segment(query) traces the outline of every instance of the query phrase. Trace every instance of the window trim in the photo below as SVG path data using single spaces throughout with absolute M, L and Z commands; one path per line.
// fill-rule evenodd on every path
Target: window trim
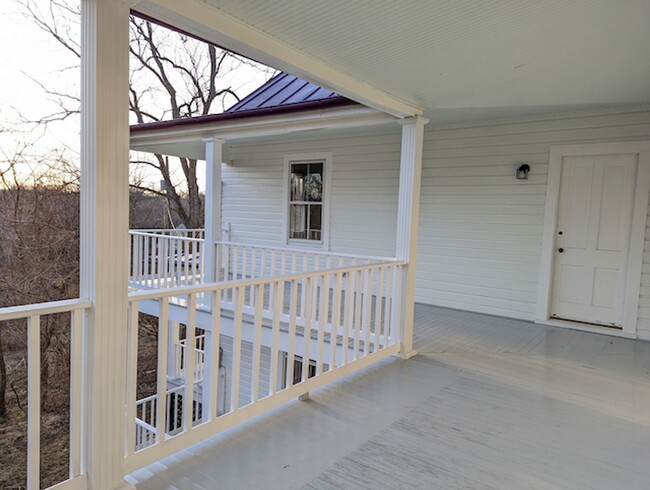
M 332 152 L 318 152 L 316 153 L 286 154 L 284 158 L 283 187 L 283 234 L 282 243 L 289 246 L 294 246 L 297 248 L 311 248 L 329 250 L 330 208 L 330 195 L 332 172 Z M 302 163 L 319 163 L 323 162 L 323 174 L 324 172 L 321 224 L 322 222 L 321 240 L 295 239 L 289 239 L 289 233 L 290 207 L 290 196 L 289 181 L 291 164 Z

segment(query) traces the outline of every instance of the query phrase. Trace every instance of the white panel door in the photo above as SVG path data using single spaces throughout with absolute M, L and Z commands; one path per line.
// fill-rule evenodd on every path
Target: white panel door
M 562 162 L 558 216 L 555 240 L 553 284 L 552 288 L 551 316 L 555 318 L 618 327 L 622 325 L 627 262 L 631 231 L 637 158 L 635 154 L 612 155 L 564 156 Z

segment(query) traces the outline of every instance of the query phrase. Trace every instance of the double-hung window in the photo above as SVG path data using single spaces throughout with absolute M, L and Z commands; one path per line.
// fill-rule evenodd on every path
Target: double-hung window
M 321 159 L 287 159 L 287 166 L 288 192 L 287 241 L 298 241 L 323 244 L 326 238 L 327 212 L 327 204 L 326 200 L 327 190 L 326 180 L 328 171 L 327 158 Z

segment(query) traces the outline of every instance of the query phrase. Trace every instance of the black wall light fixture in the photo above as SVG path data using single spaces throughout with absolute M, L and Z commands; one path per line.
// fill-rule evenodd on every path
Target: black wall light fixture
M 516 173 L 516 179 L 519 180 L 526 180 L 530 171 L 530 165 L 523 163 L 517 168 Z

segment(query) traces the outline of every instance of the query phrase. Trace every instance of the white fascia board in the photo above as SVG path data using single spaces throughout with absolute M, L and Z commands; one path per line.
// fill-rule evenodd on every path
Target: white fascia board
M 304 52 L 217 9 L 197 0 L 141 0 L 132 8 L 134 10 L 237 53 L 307 80 L 367 106 L 401 118 L 422 115 L 423 109 L 399 99 L 383 91 L 345 73 Z
M 226 141 L 281 135 L 323 129 L 332 129 L 364 127 L 386 124 L 397 121 L 394 117 L 377 110 L 361 106 L 327 109 L 305 112 L 217 121 L 210 124 L 198 124 L 187 127 L 179 126 L 132 133 L 130 141 L 130 150 L 140 151 L 200 159 L 204 159 L 205 149 L 204 139 L 216 137 Z

